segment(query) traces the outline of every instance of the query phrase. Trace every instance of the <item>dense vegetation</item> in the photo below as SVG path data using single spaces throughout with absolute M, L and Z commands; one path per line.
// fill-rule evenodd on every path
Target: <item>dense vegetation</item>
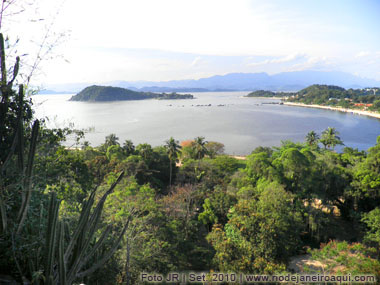
M 174 93 L 162 93 L 142 92 L 134 91 L 127 89 L 117 87 L 103 86 L 97 86 L 93 86 L 87 87 L 77 94 L 71 97 L 70 101 L 109 101 L 132 100 L 159 99 L 194 99 L 193 95 L 189 94 L 183 94 L 185 95 Z
M 374 111 L 380 111 L 380 88 L 352 89 L 347 90 L 343 88 L 335 86 L 321 85 L 312 85 L 292 95 L 289 99 L 289 101 L 294 102 L 298 102 L 308 104 L 315 104 L 333 106 L 341 107 L 346 108 L 358 108 L 360 109 L 367 108 Z
M 350 89 L 345 89 L 337 86 L 325 85 L 313 85 L 293 93 L 275 92 L 261 90 L 252 92 L 246 96 L 249 97 L 286 97 L 288 102 L 295 102 L 307 104 L 315 104 L 320 105 L 340 107 L 354 109 L 365 109 L 380 112 L 380 88 Z
M 283 97 L 289 95 L 289 93 L 283 92 L 276 92 L 265 90 L 258 90 L 254 91 L 245 96 L 246 97 Z
M 283 142 L 280 148 L 258 147 L 244 161 L 223 154 L 223 143 L 207 142 L 202 136 L 181 144 L 173 138 L 168 139 L 163 146 L 153 147 L 148 144 L 135 145 L 128 139 L 122 145 L 115 134 L 107 135 L 104 144 L 92 148 L 87 141 L 78 149 L 65 148 L 62 143 L 68 135 L 75 135 L 80 139 L 84 133 L 69 129 L 47 129 L 42 122 L 33 119 L 31 104 L 25 97 L 23 86 L 19 86 L 18 91 L 13 88 L 13 81 L 18 71 L 18 59 L 11 76 L 7 76 L 2 34 L 0 40 L 1 47 L 0 162 L 0 279 L 37 284 L 69 284 L 83 282 L 87 284 L 138 284 L 140 272 L 201 271 L 213 271 L 259 273 L 284 273 L 290 270 L 288 266 L 291 256 L 311 252 L 312 258 L 325 262 L 327 272 L 336 272 L 337 268 L 343 272 L 380 274 L 379 250 L 380 246 L 380 137 L 375 145 L 366 152 L 348 148 L 341 153 L 334 152 L 334 147 L 342 143 L 336 130 L 330 127 L 320 135 L 312 132 L 306 135 L 305 143 Z

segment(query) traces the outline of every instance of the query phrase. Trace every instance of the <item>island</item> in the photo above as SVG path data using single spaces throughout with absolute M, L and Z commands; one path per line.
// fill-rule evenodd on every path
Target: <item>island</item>
M 244 97 L 272 97 L 281 98 L 284 105 L 288 105 L 306 107 L 319 108 L 351 113 L 370 116 L 376 118 L 380 118 L 380 88 L 376 87 L 357 89 L 346 89 L 338 86 L 328 85 L 321 85 L 315 84 L 296 92 L 275 92 L 263 90 L 253 91 Z
M 270 97 L 268 98 L 277 97 L 283 97 L 288 95 L 290 93 L 282 92 L 275 92 L 267 90 L 257 90 L 255 91 L 254 91 L 245 96 L 246 97 Z
M 107 86 L 98 86 L 95 85 L 87 87 L 77 94 L 71 97 L 69 101 L 75 101 L 98 102 L 114 101 L 135 100 L 158 99 L 160 100 L 179 99 L 194 99 L 194 96 L 190 94 L 164 93 L 142 92 L 135 91 L 123 88 Z

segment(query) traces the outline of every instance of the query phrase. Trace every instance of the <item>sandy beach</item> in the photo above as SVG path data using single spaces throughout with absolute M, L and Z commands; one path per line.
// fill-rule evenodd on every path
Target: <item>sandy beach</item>
M 359 115 L 363 115 L 380 119 L 380 113 L 372 112 L 373 111 L 368 111 L 353 109 L 348 109 L 340 107 L 323 106 L 319 105 L 311 104 L 311 105 L 299 103 L 288 102 L 284 102 L 283 101 L 284 105 L 295 106 L 306 107 L 313 108 L 328 109 L 326 110 L 338 111 L 342 112 L 355 114 Z

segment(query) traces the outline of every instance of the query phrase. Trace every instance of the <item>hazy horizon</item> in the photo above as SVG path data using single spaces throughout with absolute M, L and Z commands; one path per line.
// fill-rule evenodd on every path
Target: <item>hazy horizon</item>
M 202 77 L 190 77 L 192 76 L 181 78 L 176 78 L 170 79 L 170 78 L 163 80 L 147 80 L 143 78 L 138 79 L 134 80 L 125 80 L 122 78 L 116 79 L 109 81 L 85 81 L 79 82 L 77 81 L 61 83 L 62 85 L 66 84 L 81 83 L 106 83 L 122 81 L 132 82 L 136 83 L 141 82 L 154 82 L 161 83 L 175 81 L 197 80 L 202 79 L 220 76 L 224 76 L 232 74 L 266 74 L 270 76 L 290 72 L 300 72 L 298 71 L 286 71 L 280 72 L 270 73 L 263 71 L 259 71 L 255 72 L 228 72 L 221 74 L 212 74 L 208 76 Z M 374 78 L 363 76 L 359 76 L 355 75 L 360 78 L 365 79 L 371 80 L 378 81 L 380 82 L 380 80 Z M 325 71 L 328 72 L 340 72 L 345 73 L 350 75 L 354 75 L 353 73 L 339 71 L 333 70 L 330 71 Z M 299 71 L 314 72 L 314 71 L 318 72 L 318 70 L 301 70 Z M 52 83 L 51 85 L 57 85 L 53 83 Z
M 249 73 L 236 73 L 218 74 L 208 77 L 158 81 L 138 80 L 134 81 L 118 80 L 99 82 L 100 81 L 84 82 L 71 82 L 59 84 L 51 84 L 43 87 L 39 90 L 50 90 L 56 92 L 77 92 L 90 85 L 110 86 L 128 88 L 135 88 L 139 89 L 144 88 L 172 88 L 174 92 L 177 89 L 205 89 L 209 91 L 218 90 L 232 90 L 239 91 L 256 90 L 260 89 L 276 91 L 297 91 L 314 84 L 336 85 L 345 88 L 355 88 L 380 87 L 380 82 L 373 79 L 356 76 L 349 73 L 331 71 L 327 72 L 308 70 L 303 71 L 285 72 L 270 74 L 265 72 Z M 262 78 L 258 83 L 257 79 L 261 77 Z M 290 90 L 286 87 L 292 87 Z

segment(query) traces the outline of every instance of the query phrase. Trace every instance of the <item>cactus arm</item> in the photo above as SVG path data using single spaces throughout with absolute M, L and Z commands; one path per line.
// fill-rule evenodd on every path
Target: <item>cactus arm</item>
M 44 208 L 43 203 L 44 202 L 40 201 L 40 211 L 39 215 L 38 232 L 39 232 L 38 236 L 41 241 L 43 238 L 43 234 L 41 226 L 43 224 L 44 216 L 43 218 Z M 36 268 L 40 268 L 40 261 L 41 251 L 43 250 L 41 246 L 39 248 L 38 246 L 37 253 L 35 259 Z
M 91 208 L 93 204 L 96 190 L 96 188 L 91 194 L 88 200 L 85 204 L 82 210 L 78 224 L 74 233 L 65 252 L 64 259 L 65 257 L 65 262 L 67 263 L 69 258 L 71 255 L 75 245 L 85 225 L 88 221 L 88 217 L 90 213 Z
M 105 240 L 108 236 L 111 231 L 112 227 L 110 226 L 108 226 L 104 232 L 103 231 L 102 235 L 96 243 L 94 247 L 93 247 L 89 253 L 83 261 L 83 264 L 86 264 L 90 259 L 103 244 Z
M 9 164 L 10 159 L 13 155 L 17 146 L 18 146 L 19 158 L 19 168 L 23 167 L 23 151 L 22 151 L 24 146 L 23 143 L 23 126 L 22 122 L 23 116 L 23 98 L 24 94 L 22 85 L 20 85 L 19 88 L 19 97 L 18 108 L 17 122 L 15 127 L 15 131 L 11 147 L 6 158 L 5 159 L 2 166 L 1 167 L 1 172 L 2 172 L 6 169 L 8 162 Z
M 74 280 L 76 276 L 76 273 L 81 269 L 80 265 L 89 246 L 91 241 L 99 222 L 101 214 L 101 209 L 97 209 L 94 214 L 95 214 L 94 224 L 90 226 L 86 227 L 90 229 L 87 235 L 87 240 L 85 234 L 88 230 L 83 230 L 82 237 L 82 245 L 78 250 L 77 254 L 75 254 L 71 268 L 69 271 L 68 276 L 68 280 Z
M 78 271 L 80 270 L 83 265 L 83 260 L 86 260 L 85 255 L 89 247 L 96 230 L 98 226 L 106 197 L 111 193 L 123 175 L 122 172 L 119 177 L 115 183 L 113 183 L 109 190 L 104 194 L 98 203 L 97 206 L 88 221 L 85 225 L 85 227 L 82 232 L 81 238 L 81 242 L 76 243 L 81 247 L 77 247 L 78 253 L 74 255 L 73 262 L 70 270 L 68 274 L 68 280 L 74 280 Z M 85 233 L 87 233 L 87 240 L 85 234 Z
M 0 193 L 0 207 L 1 223 L 2 226 L 1 231 L 2 233 L 6 232 L 7 228 L 7 218 L 5 206 L 4 202 L 2 198 L 2 193 Z
M 24 94 L 23 85 L 19 85 L 19 91 L 18 114 L 17 121 L 18 127 L 17 125 L 18 139 L 18 160 L 20 172 L 22 172 L 24 165 L 24 143 L 23 116 L 23 112 Z
M 0 106 L 0 123 L 1 125 L 5 121 L 5 117 L 8 111 L 8 98 L 9 94 L 8 94 L 6 86 L 7 82 L 6 75 L 5 53 L 5 51 L 4 38 L 2 33 L 0 33 L 0 71 L 1 75 L 0 82 L 0 93 L 1 97 Z M 0 142 L 4 141 L 3 140 L 3 136 L 4 136 L 2 132 L 0 132 Z
M 107 196 L 113 192 L 116 186 L 121 180 L 125 172 L 121 172 L 119 176 L 115 182 L 111 186 L 107 192 L 102 196 L 100 200 L 97 204 L 92 214 L 90 216 L 90 210 L 93 204 L 95 191 L 91 194 L 91 197 L 85 207 L 88 212 L 83 220 L 85 220 L 85 222 L 81 228 L 78 224 L 77 230 L 81 231 L 80 240 L 76 241 L 76 250 L 73 255 L 71 267 L 68 273 L 67 279 L 68 283 L 72 283 L 75 279 L 79 270 L 86 264 L 83 261 L 88 259 L 85 256 L 87 250 L 91 242 L 99 223 L 104 204 L 106 200 Z M 98 245 L 98 248 L 104 241 L 94 246 Z M 103 241 L 106 235 L 103 235 Z M 69 253 L 66 255 L 68 259 L 68 257 Z M 72 241 L 75 239 L 73 237 Z M 90 254 L 92 255 L 92 250 Z
M 14 66 L 13 75 L 11 81 L 9 81 L 8 86 L 9 87 L 11 87 L 14 81 L 18 74 L 19 70 L 19 65 L 20 59 L 18 55 L 16 58 L 16 62 Z
M 131 217 L 130 217 L 127 222 L 122 231 L 119 237 L 112 248 L 109 250 L 107 254 L 103 256 L 101 260 L 94 265 L 88 269 L 84 271 L 78 273 L 76 277 L 79 278 L 81 278 L 93 273 L 94 272 L 105 264 L 108 259 L 114 254 L 118 247 L 125 233 L 128 228 L 129 222 Z
M 3 163 L 1 166 L 1 173 L 5 170 L 8 164 L 16 149 L 16 145 L 17 146 L 19 131 L 18 133 L 19 123 L 16 128 L 17 128 L 15 132 L 11 147 L 10 148 L 8 154 Z
M 4 38 L 2 33 L 0 33 L 0 49 L 1 73 L 1 82 L 3 86 L 6 86 L 7 81 L 6 74 L 5 56 L 5 51 Z
M 36 120 L 33 125 L 32 130 L 32 136 L 31 140 L 30 149 L 28 157 L 28 162 L 26 170 L 26 175 L 29 180 L 30 180 L 32 175 L 32 171 L 34 160 L 36 149 L 37 138 L 39 130 L 39 122 L 40 121 Z
M 52 285 L 53 273 L 54 256 L 55 250 L 57 230 L 57 224 L 59 207 L 59 203 L 54 192 L 51 195 L 48 216 L 48 223 L 46 240 L 45 265 L 45 277 L 48 285 Z
M 109 189 L 102 197 L 98 203 L 95 210 L 94 209 L 94 213 L 99 209 L 101 211 L 108 196 L 109 195 L 112 193 L 118 183 L 120 182 L 124 175 L 124 171 L 122 171 L 115 182 L 113 183 Z M 94 214 L 93 214 L 90 220 L 90 224 L 94 223 L 93 222 L 94 217 L 95 218 Z
M 39 129 L 39 122 L 40 121 L 36 120 L 33 125 L 32 130 L 32 135 L 29 153 L 28 159 L 28 163 L 26 169 L 26 180 L 24 185 L 24 189 L 26 189 L 26 197 L 20 209 L 19 216 L 19 222 L 16 234 L 20 234 L 22 228 L 27 215 L 27 213 L 31 197 L 32 187 L 32 178 L 31 180 L 32 172 L 33 162 L 36 149 L 37 138 Z
M 105 202 L 108 195 L 112 193 L 117 184 L 119 183 L 125 173 L 123 171 L 119 176 L 117 180 L 112 184 L 110 188 L 102 197 L 98 203 L 92 214 L 87 218 L 85 223 L 81 231 L 80 239 L 78 240 L 76 248 L 78 252 L 74 254 L 73 263 L 69 275 L 75 274 L 80 268 L 78 268 L 79 263 L 83 258 L 89 246 L 93 236 L 98 226 L 103 208 Z M 93 203 L 93 198 L 90 206 L 89 204 L 89 210 Z M 88 232 L 87 236 L 87 241 L 84 233 Z M 90 229 L 89 233 L 87 229 Z
M 58 265 L 59 269 L 59 284 L 66 285 L 66 264 L 64 258 L 64 222 L 62 221 L 58 224 L 60 225 L 59 230 L 59 249 L 58 253 L 59 257 Z
M 81 253 L 74 267 L 76 273 L 81 267 L 85 264 L 83 264 L 78 267 L 79 263 L 86 259 L 84 256 L 96 231 L 100 220 L 104 204 L 108 195 L 112 193 L 116 186 L 120 181 L 122 178 L 124 174 L 124 172 L 122 172 L 117 179 L 111 186 L 109 190 L 104 194 L 98 203 L 88 223 L 86 223 L 86 224 L 90 230 L 89 231 L 87 236 L 87 240 L 83 243 L 83 247 L 81 249 Z M 105 235 L 101 237 L 104 239 Z M 87 230 L 83 231 L 87 233 Z M 102 244 L 98 244 L 99 247 Z

